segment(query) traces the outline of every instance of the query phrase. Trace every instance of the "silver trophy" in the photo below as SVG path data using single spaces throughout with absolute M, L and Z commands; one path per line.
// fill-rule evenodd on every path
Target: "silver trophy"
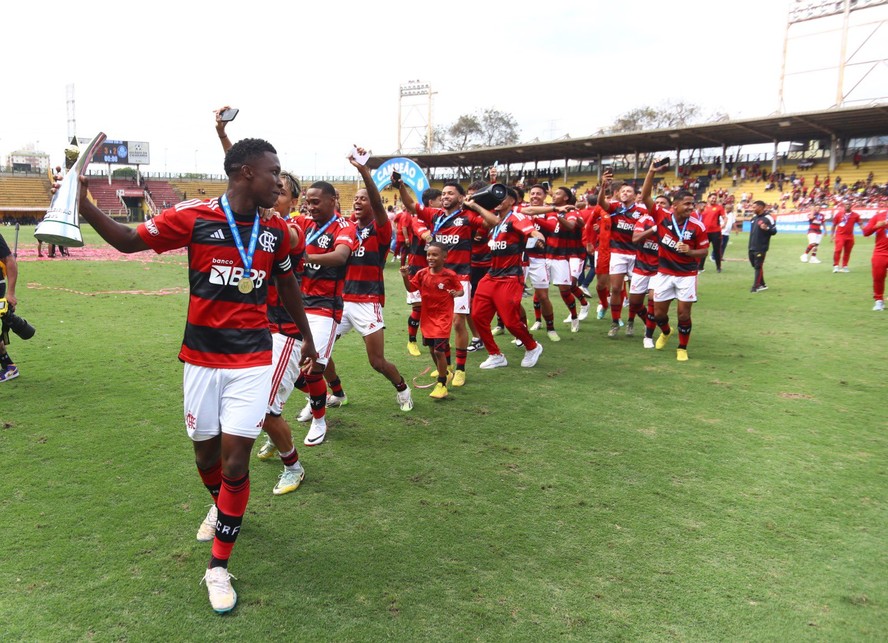
M 86 148 L 81 150 L 79 156 L 69 168 L 59 188 L 53 196 L 49 207 L 42 221 L 35 227 L 34 237 L 42 242 L 69 247 L 80 247 L 84 245 L 79 225 L 80 178 L 99 147 L 106 140 L 106 135 L 100 131 Z M 70 147 L 66 151 L 66 164 L 68 166 L 74 151 Z

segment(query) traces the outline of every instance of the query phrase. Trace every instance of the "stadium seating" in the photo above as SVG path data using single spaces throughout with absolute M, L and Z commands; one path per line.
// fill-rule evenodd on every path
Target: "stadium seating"
M 26 176 L 0 175 L 0 208 L 45 208 L 49 205 L 51 187 L 48 176 Z

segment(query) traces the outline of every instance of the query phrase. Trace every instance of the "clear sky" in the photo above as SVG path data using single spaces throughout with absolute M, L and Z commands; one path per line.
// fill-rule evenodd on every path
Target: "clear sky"
M 150 142 L 151 164 L 146 171 L 221 173 L 222 153 L 213 126 L 213 109 L 227 103 L 242 110 L 229 129 L 233 139 L 249 136 L 267 138 L 278 150 L 284 166 L 301 175 L 353 175 L 353 170 L 343 158 L 353 142 L 384 156 L 397 150 L 398 85 L 415 78 L 430 82 L 435 92 L 432 123 L 448 124 L 461 114 L 491 107 L 515 115 L 523 141 L 590 135 L 628 109 L 671 99 L 699 104 L 708 113 L 722 110 L 735 119 L 762 116 L 776 111 L 787 0 L 714 1 L 710 0 L 625 0 L 618 2 L 571 0 L 550 3 L 426 2 L 363 2 L 197 1 L 129 3 L 88 0 L 8 4 L 0 32 L 4 57 L 0 106 L 0 158 L 30 143 L 51 154 L 53 164 L 61 163 L 67 132 L 66 85 L 75 84 L 77 136 L 90 137 L 101 129 L 109 138 Z M 786 104 L 788 111 L 828 108 L 836 95 L 834 75 L 816 91 L 793 91 Z M 818 48 L 830 60 L 839 58 L 836 46 Z

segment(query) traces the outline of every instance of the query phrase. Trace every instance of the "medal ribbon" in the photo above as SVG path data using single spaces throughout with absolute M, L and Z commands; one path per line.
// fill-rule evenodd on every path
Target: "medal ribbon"
M 680 230 L 673 214 L 671 217 L 672 222 L 673 230 L 678 236 L 678 243 L 684 243 L 684 233 L 687 227 L 690 217 L 686 218 L 683 226 Z
M 312 245 L 326 230 L 331 224 L 339 220 L 339 217 L 334 215 L 326 224 L 314 233 L 307 235 L 306 246 Z
M 491 235 L 493 239 L 497 238 L 501 232 L 505 231 L 506 223 L 513 213 L 511 210 L 502 221 L 494 229 Z
M 251 274 L 252 264 L 254 254 L 257 243 L 260 224 L 260 216 L 257 207 L 248 249 L 245 254 L 244 247 L 240 233 L 228 201 L 227 194 L 225 194 L 220 198 L 220 203 L 223 209 L 233 237 L 236 246 L 244 264 L 244 277 L 249 278 Z
M 433 231 L 432 233 L 433 237 L 436 236 L 439 231 L 444 225 L 450 221 L 460 213 L 463 210 L 460 208 L 452 214 L 448 216 L 440 215 L 438 221 L 434 225 Z

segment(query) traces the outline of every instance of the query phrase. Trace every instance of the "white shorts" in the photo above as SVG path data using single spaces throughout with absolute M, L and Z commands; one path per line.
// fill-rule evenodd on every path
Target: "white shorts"
M 807 236 L 809 244 L 820 244 L 822 239 L 822 234 L 816 233 L 808 233 Z
M 530 278 L 531 284 L 534 289 L 546 289 L 550 286 L 547 260 L 542 257 L 529 257 L 528 274 Z
M 613 275 L 618 274 L 630 274 L 634 268 L 636 256 L 634 255 L 617 253 L 612 251 L 610 257 L 609 274 Z
M 272 365 L 267 365 L 236 369 L 211 368 L 185 363 L 183 378 L 185 424 L 189 438 L 196 442 L 208 440 L 222 433 L 253 439 L 259 435 L 263 425 L 271 387 Z
M 326 365 L 331 357 L 333 348 L 338 332 L 338 324 L 330 317 L 309 313 L 305 313 L 308 320 L 318 357 L 315 361 L 319 364 Z
M 409 290 L 406 294 L 406 303 L 410 305 L 421 303 L 421 295 L 419 290 L 411 292 Z
M 570 257 L 569 260 L 570 274 L 571 278 L 575 280 L 579 278 L 582 272 L 583 266 L 585 262 L 585 259 L 580 257 Z
M 338 328 L 338 333 L 341 337 L 354 328 L 363 338 L 384 328 L 383 309 L 379 303 L 367 302 L 354 302 L 346 301 L 344 305 L 343 316 Z
M 268 397 L 268 407 L 266 411 L 272 415 L 280 415 L 296 384 L 296 380 L 299 376 L 299 363 L 302 358 L 302 341 L 293 337 L 289 337 L 280 333 L 275 333 L 271 336 L 274 341 L 271 356 L 271 362 L 273 369 L 271 379 L 271 392 Z
M 470 314 L 471 288 L 471 284 L 469 280 L 460 281 L 463 291 L 463 295 L 454 299 L 454 314 L 463 314 L 467 315 Z
M 650 279 L 649 287 L 654 291 L 654 302 L 669 301 L 673 299 L 677 299 L 683 302 L 697 302 L 697 296 L 696 291 L 697 279 L 697 275 L 685 276 L 676 276 L 659 273 Z
M 547 262 L 550 282 L 554 285 L 571 285 L 571 273 L 569 259 L 549 259 Z
M 646 294 L 650 289 L 650 281 L 652 277 L 638 274 L 639 273 L 632 273 L 632 278 L 630 283 L 629 294 Z

